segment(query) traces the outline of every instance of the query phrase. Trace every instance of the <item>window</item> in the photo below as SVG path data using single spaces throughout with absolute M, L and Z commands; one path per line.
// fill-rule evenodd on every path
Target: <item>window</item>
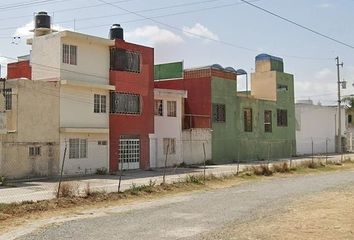
M 88 145 L 87 144 L 87 139 L 69 139 L 69 158 L 72 159 L 87 158 Z
M 42 155 L 41 154 L 41 147 L 37 146 L 39 147 L 29 147 L 29 156 L 33 157 L 38 156 Z
M 267 132 L 272 132 L 272 111 L 268 110 L 265 110 L 264 113 L 264 131 Z
M 103 140 L 104 141 L 98 141 L 98 145 L 106 146 L 107 145 L 107 141 Z
M 77 46 L 65 44 L 63 44 L 63 63 L 69 64 L 72 65 L 77 65 Z
M 140 54 L 137 52 L 127 50 L 118 48 L 111 48 L 110 53 L 110 70 L 121 71 L 136 72 L 140 72 Z
M 167 101 L 167 116 L 170 117 L 176 117 L 176 110 L 177 104 L 176 106 L 176 101 Z
M 252 132 L 252 123 L 253 125 L 252 116 L 252 109 L 250 108 L 244 108 L 243 113 L 244 111 L 244 131 L 247 132 Z
M 287 114 L 287 110 L 279 109 L 277 109 L 277 125 L 281 127 L 286 127 L 288 124 Z
M 104 95 L 94 94 L 94 113 L 106 113 L 106 96 Z
M 166 154 L 166 153 L 169 154 L 170 156 L 170 154 L 174 154 L 176 153 L 175 146 L 175 139 L 173 138 L 163 138 L 163 153 Z M 168 153 L 167 152 L 167 148 L 168 149 Z
M 348 124 L 351 124 L 352 122 L 352 115 L 348 115 Z
M 277 91 L 288 91 L 288 86 L 283 84 L 277 84 Z
M 128 93 L 111 92 L 111 113 L 130 114 L 140 114 L 140 95 Z
M 163 101 L 161 100 L 155 100 L 154 103 L 154 114 L 157 116 L 163 116 Z
M 12 89 L 5 89 L 5 91 L 1 90 L 0 91 L 3 92 L 5 103 L 5 110 L 12 110 Z
M 225 122 L 226 120 L 225 104 L 213 104 L 213 121 L 216 122 Z

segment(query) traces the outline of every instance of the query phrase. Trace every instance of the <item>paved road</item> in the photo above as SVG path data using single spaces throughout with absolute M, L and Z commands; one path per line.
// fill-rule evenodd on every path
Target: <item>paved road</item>
M 354 171 L 345 171 L 316 175 L 300 176 L 285 178 L 266 179 L 228 188 L 189 194 L 182 196 L 168 197 L 155 201 L 107 209 L 98 213 L 87 213 L 87 217 L 50 225 L 18 238 L 20 240 L 83 239 L 87 240 L 128 239 L 132 240 L 139 239 L 202 239 L 210 231 L 215 231 L 231 223 L 243 222 L 264 216 L 275 211 L 281 211 L 282 207 L 292 201 L 308 194 L 313 194 L 335 188 L 348 186 L 354 184 Z

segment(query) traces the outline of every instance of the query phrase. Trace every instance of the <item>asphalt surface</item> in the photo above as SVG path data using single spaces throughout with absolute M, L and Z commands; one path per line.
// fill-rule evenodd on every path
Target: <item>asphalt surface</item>
M 216 231 L 231 223 L 239 223 L 259 218 L 282 210 L 282 208 L 296 199 L 312 194 L 325 191 L 334 188 L 343 187 L 354 184 L 354 171 L 343 171 L 324 174 L 269 179 L 247 183 L 229 188 L 219 189 L 180 196 L 168 197 L 154 201 L 128 205 L 102 211 L 98 214 L 93 213 L 88 217 L 52 224 L 16 239 L 23 240 L 50 240 L 83 239 L 87 240 L 128 239 L 132 240 L 137 239 L 203 239 L 210 232 Z

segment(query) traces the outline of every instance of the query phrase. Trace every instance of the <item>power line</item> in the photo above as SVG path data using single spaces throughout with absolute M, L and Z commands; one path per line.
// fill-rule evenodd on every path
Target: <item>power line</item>
M 39 0 L 34 2 L 34 1 L 18 3 L 14 4 L 0 6 L 0 11 L 6 10 L 6 11 L 18 9 L 28 7 L 43 5 L 50 4 L 58 3 L 68 1 L 70 0 Z
M 255 52 L 259 52 L 259 50 L 246 47 L 238 45 L 225 41 L 205 36 L 188 31 L 172 25 L 167 24 L 167 23 L 156 20 L 155 19 L 127 9 L 116 5 L 111 3 L 104 0 L 97 0 L 99 1 L 106 4 L 124 11 L 135 15 L 153 22 L 166 27 L 175 31 L 186 33 L 193 36 L 206 39 L 215 42 L 235 48 L 241 49 L 247 51 Z M 293 58 L 303 59 L 312 60 L 332 60 L 332 58 L 319 58 L 305 57 L 290 55 L 286 55 L 282 54 L 282 56 Z
M 239 0 L 245 3 L 262 11 L 281 19 L 287 22 L 306 30 L 322 37 L 330 40 L 352 49 L 354 49 L 354 46 L 346 43 L 342 41 L 336 39 L 320 32 L 308 27 L 291 20 L 287 18 L 281 16 L 264 8 L 263 8 L 248 1 L 244 0 Z M 100 1 L 102 0 L 98 0 Z

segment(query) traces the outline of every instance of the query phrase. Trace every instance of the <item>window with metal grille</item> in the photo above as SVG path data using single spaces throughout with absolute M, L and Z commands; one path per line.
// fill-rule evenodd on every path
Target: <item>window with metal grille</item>
M 106 96 L 104 95 L 94 94 L 94 113 L 106 113 Z
M 272 111 L 270 110 L 265 110 L 264 113 L 264 131 L 267 132 L 272 132 Z
M 167 101 L 167 116 L 170 117 L 176 117 L 177 105 L 176 101 Z
M 140 141 L 139 136 L 132 136 L 126 135 L 128 136 L 121 136 L 119 140 L 119 158 L 121 163 L 138 163 L 140 160 Z
M 110 51 L 110 70 L 119 71 L 138 72 L 136 73 L 140 72 L 140 53 L 123 49 L 117 48 L 111 48 Z
M 3 94 L 5 102 L 5 110 L 12 110 L 12 89 L 6 89 L 3 91 L 4 90 L 0 90 Z
M 127 114 L 140 114 L 140 95 L 136 94 L 126 93 L 112 92 L 111 95 L 111 102 L 110 106 L 111 106 L 110 112 L 112 113 Z
M 244 108 L 243 113 L 244 111 L 244 131 L 247 132 L 252 132 L 253 123 L 252 114 L 252 109 L 250 108 Z
M 176 148 L 175 150 L 176 146 L 175 147 L 176 143 L 176 142 L 174 138 L 163 138 L 163 153 L 166 154 L 166 153 L 170 155 L 176 153 Z
M 154 100 L 154 115 L 159 116 L 163 116 L 163 101 L 161 100 Z
M 216 122 L 225 122 L 226 120 L 226 113 L 225 104 L 213 104 L 212 108 L 213 112 L 213 121 Z
M 277 125 L 281 127 L 286 127 L 288 124 L 287 110 L 281 109 L 277 109 Z
M 37 146 L 38 147 L 33 146 L 35 147 L 29 147 L 29 156 L 33 157 L 38 156 L 42 155 L 41 154 L 41 147 Z
M 63 63 L 73 65 L 77 65 L 77 46 L 65 44 L 63 44 Z
M 87 158 L 88 144 L 87 139 L 69 139 L 69 158 L 72 159 Z

